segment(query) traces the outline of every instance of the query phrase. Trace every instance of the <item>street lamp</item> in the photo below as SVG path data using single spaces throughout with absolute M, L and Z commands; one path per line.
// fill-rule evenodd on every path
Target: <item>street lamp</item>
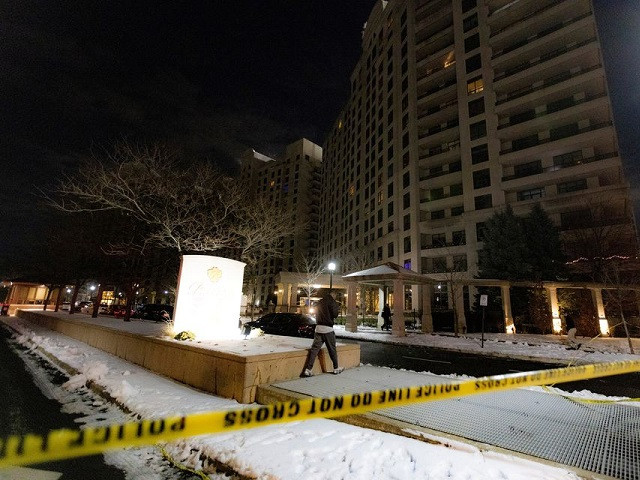
M 333 272 L 334 272 L 336 268 L 336 264 L 334 262 L 330 262 L 328 265 L 328 269 L 330 273 L 330 291 L 332 290 L 333 276 Z

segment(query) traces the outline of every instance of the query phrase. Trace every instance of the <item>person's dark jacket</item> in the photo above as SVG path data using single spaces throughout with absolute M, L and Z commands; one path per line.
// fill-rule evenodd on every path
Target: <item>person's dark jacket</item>
M 339 305 L 335 300 L 330 294 L 326 294 L 318 303 L 317 305 L 316 324 L 321 325 L 333 327 L 334 323 L 334 319 L 338 317 L 339 311 Z

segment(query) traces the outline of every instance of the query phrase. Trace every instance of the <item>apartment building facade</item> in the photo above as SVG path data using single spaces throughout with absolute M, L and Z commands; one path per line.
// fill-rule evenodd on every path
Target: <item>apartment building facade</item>
M 635 239 L 629 191 L 619 154 L 594 13 L 591 0 L 377 0 L 362 33 L 362 55 L 352 73 L 350 97 L 325 140 L 320 255 L 338 260 L 354 251 L 367 251 L 372 265 L 390 261 L 444 280 L 452 271 L 471 279 L 478 273 L 478 252 L 482 247 L 482 225 L 496 211 L 510 204 L 516 214 L 526 214 L 538 202 L 564 234 L 583 227 L 591 209 L 605 207 L 607 219 L 625 224 Z M 412 299 L 422 298 L 414 285 Z M 416 303 L 405 308 L 420 308 Z
M 293 213 L 292 220 L 296 225 L 305 225 L 296 234 L 283 239 L 281 256 L 264 258 L 254 267 L 245 273 L 245 278 L 256 283 L 256 295 L 254 301 L 258 307 L 265 306 L 270 303 L 277 303 L 282 294 L 276 293 L 275 276 L 282 271 L 296 271 L 296 260 L 302 257 L 314 258 L 317 254 L 318 242 L 318 229 L 320 209 L 319 203 L 321 183 L 322 148 L 309 140 L 303 138 L 287 146 L 283 155 L 275 159 L 250 149 L 243 153 L 240 160 L 240 177 L 248 192 L 253 192 L 259 195 L 266 195 L 272 204 L 282 211 Z

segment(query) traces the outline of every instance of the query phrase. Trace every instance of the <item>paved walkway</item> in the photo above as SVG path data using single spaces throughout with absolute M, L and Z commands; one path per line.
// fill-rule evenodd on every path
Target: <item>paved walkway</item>
M 640 408 L 625 405 L 576 402 L 555 394 L 523 389 L 507 391 L 382 410 L 375 412 L 379 416 L 405 424 L 407 428 L 417 426 L 536 457 L 560 464 L 619 479 L 640 480 Z M 441 376 L 362 365 L 337 376 L 327 374 L 279 383 L 273 386 L 290 393 L 312 396 L 332 396 L 347 392 L 351 393 L 444 382 Z

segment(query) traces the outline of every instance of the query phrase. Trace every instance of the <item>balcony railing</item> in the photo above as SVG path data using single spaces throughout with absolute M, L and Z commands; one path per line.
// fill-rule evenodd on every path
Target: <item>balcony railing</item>
M 527 20 L 555 7 L 558 5 L 553 3 L 537 10 L 535 10 L 521 17 L 516 21 L 498 30 L 491 32 L 491 38 L 517 25 L 527 21 Z M 494 17 L 494 15 L 507 8 L 511 5 L 507 5 L 500 8 L 491 13 L 490 12 L 489 21 L 491 21 Z
M 425 117 L 436 113 L 458 104 L 457 98 L 435 106 L 429 107 L 419 116 L 419 120 Z
M 492 56 L 492 60 L 515 50 L 536 40 L 551 34 L 563 28 L 590 16 L 591 16 L 591 11 L 586 13 L 565 21 L 554 25 L 538 33 L 528 37 L 506 47 L 500 51 L 495 52 Z
M 433 244 L 429 244 L 421 245 L 421 249 L 433 249 L 440 248 L 453 247 L 462 246 L 466 245 L 466 239 L 465 241 L 459 242 L 440 242 Z
M 596 41 L 596 37 L 589 37 L 589 38 L 569 46 L 564 46 L 541 55 L 540 57 L 533 61 L 528 61 L 506 70 L 496 75 L 494 79 L 496 82 L 510 76 L 557 57 L 568 52 L 572 51 Z
M 520 148 L 512 148 L 499 151 L 501 155 L 530 148 L 550 142 L 559 140 L 587 132 L 596 130 L 610 126 L 612 126 L 612 121 L 603 122 L 579 129 L 577 131 L 569 133 L 565 135 L 552 138 L 538 139 L 538 140 Z
M 598 161 L 617 157 L 619 152 L 615 151 L 610 153 L 600 154 L 592 157 L 576 160 L 574 163 L 562 165 L 554 165 L 536 170 L 502 177 L 502 182 L 528 177 L 534 175 L 551 172 L 578 165 L 582 165 Z
M 586 96 L 585 98 L 574 100 L 570 103 L 565 106 L 556 110 L 537 113 L 533 113 L 530 117 L 521 119 L 522 120 L 510 121 L 509 123 L 503 124 L 498 126 L 498 130 L 506 128 L 512 126 L 524 123 L 531 120 L 553 114 L 554 113 L 565 110 L 589 101 L 601 98 L 607 95 L 601 92 L 601 94 Z
M 456 79 L 454 75 L 454 78 L 446 80 L 446 81 L 428 90 L 424 93 L 419 96 L 417 100 L 419 101 L 437 92 L 456 84 Z
M 451 151 L 458 150 L 460 145 L 460 141 L 456 140 L 445 145 L 442 145 L 428 149 L 425 156 L 421 157 L 420 159 L 426 158 L 437 155 L 442 153 Z
M 497 100 L 496 104 L 498 105 L 523 96 L 549 87 L 598 69 L 603 66 L 599 63 L 595 65 L 579 71 L 575 73 L 568 71 L 545 79 L 543 84 L 538 86 L 527 86 L 508 93 L 507 96 L 501 99 Z
M 438 125 L 431 127 L 423 134 L 419 135 L 419 139 L 423 139 L 435 134 L 451 129 L 459 126 L 459 120 L 457 119 L 450 121 L 443 125 Z

